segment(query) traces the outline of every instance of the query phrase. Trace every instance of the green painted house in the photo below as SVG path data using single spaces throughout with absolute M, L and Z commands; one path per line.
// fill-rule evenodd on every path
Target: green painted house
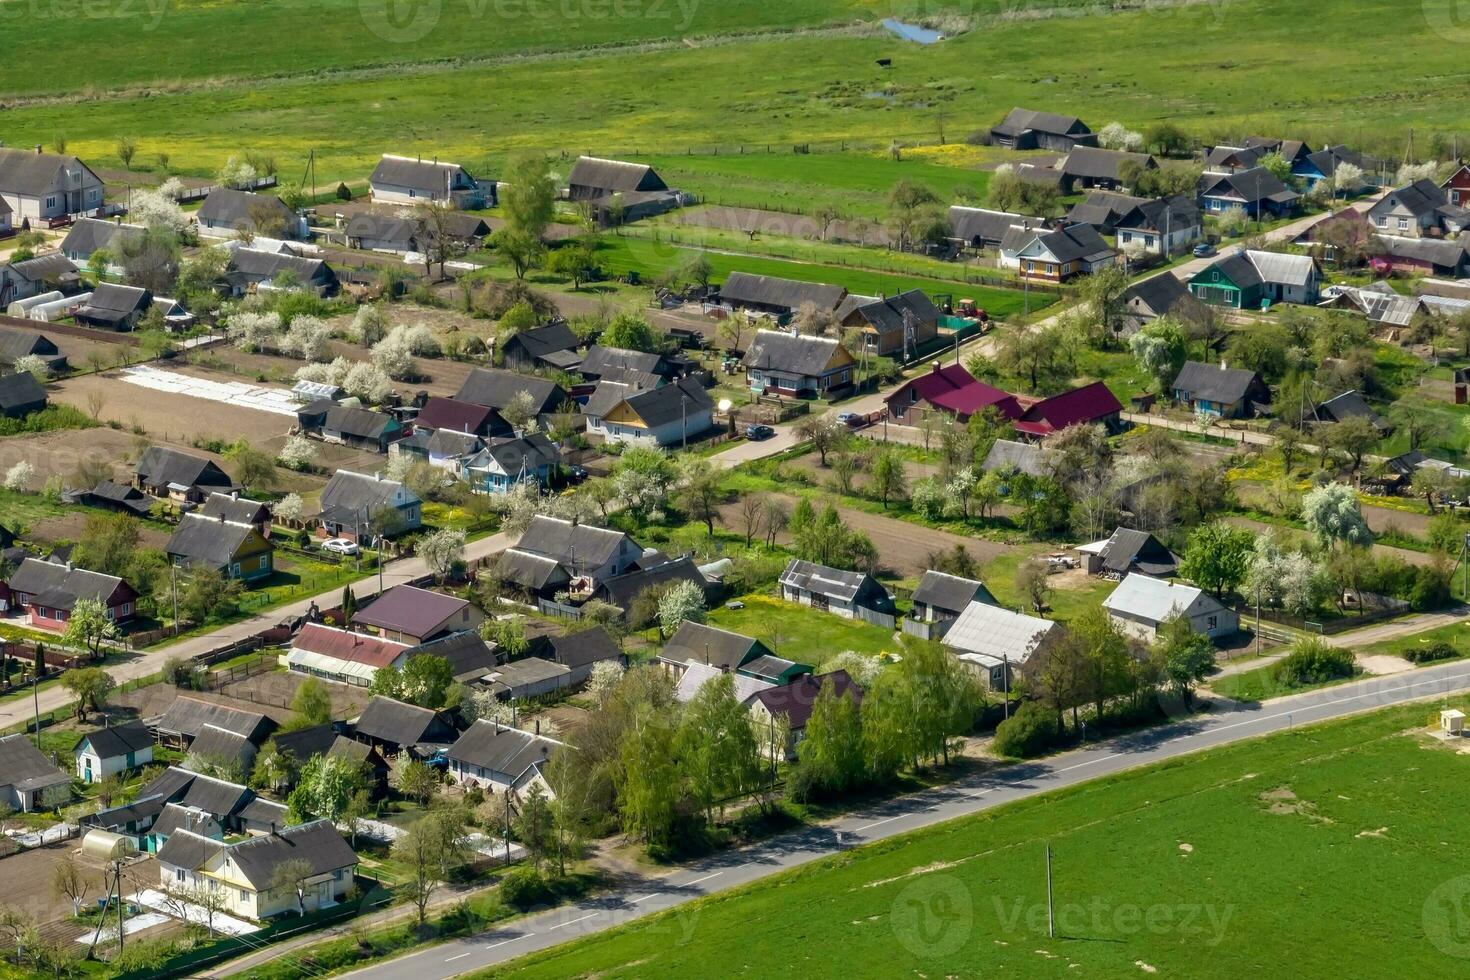
M 1314 260 L 1310 256 L 1271 252 L 1239 250 L 1221 258 L 1196 274 L 1188 283 L 1189 291 L 1199 300 L 1210 305 L 1236 309 L 1259 309 L 1281 302 L 1311 305 L 1317 302 L 1321 276 Z

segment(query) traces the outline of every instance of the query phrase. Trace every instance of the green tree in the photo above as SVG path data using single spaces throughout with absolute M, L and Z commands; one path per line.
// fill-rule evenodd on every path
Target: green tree
M 89 597 L 76 600 L 62 636 L 63 643 L 74 648 L 87 650 L 93 660 L 101 660 L 103 645 L 117 641 L 121 635 L 114 622 L 108 617 L 107 612 L 100 601 Z
M 390 785 L 403 796 L 417 800 L 421 805 L 425 805 L 439 786 L 439 778 L 436 772 L 425 763 L 412 758 L 405 753 L 400 753 L 393 761 L 390 771 Z
M 1373 537 L 1362 515 L 1356 495 L 1352 488 L 1338 483 L 1330 483 L 1310 491 L 1303 497 L 1301 518 L 1306 529 L 1316 537 L 1320 543 L 1334 549 L 1341 543 L 1351 545 L 1370 545 Z
M 1353 415 L 1331 425 L 1326 437 L 1327 443 L 1351 457 L 1354 472 L 1360 470 L 1363 457 L 1375 447 L 1382 438 L 1382 434 L 1370 419 L 1363 416 Z
M 672 837 L 679 803 L 679 775 L 674 759 L 675 730 L 662 712 L 655 712 L 649 705 L 636 708 L 633 717 L 621 740 L 615 779 L 619 812 L 625 833 L 632 838 L 656 847 L 666 845 Z
M 236 478 L 241 484 L 250 489 L 270 489 L 278 484 L 278 476 L 274 460 L 269 454 L 256 449 L 241 439 L 226 454 L 233 465 Z
M 99 711 L 105 706 L 107 698 L 115 685 L 111 676 L 103 669 L 96 667 L 71 668 L 62 674 L 61 684 L 78 699 L 76 707 L 78 720 L 85 723 L 89 711 Z
M 1180 575 L 1219 597 L 1236 588 L 1246 578 L 1254 550 L 1254 534 L 1219 520 L 1197 527 L 1190 535 L 1180 569 Z
M 369 692 L 435 710 L 444 708 L 447 694 L 454 680 L 453 667 L 446 658 L 432 654 L 421 653 L 409 656 L 401 670 L 381 669 L 375 673 Z
M 501 227 L 490 236 L 489 243 L 492 248 L 511 263 L 517 279 L 523 279 L 526 273 L 537 265 L 545 253 L 545 246 L 540 238 L 520 232 L 510 227 Z
M 305 677 L 298 687 L 290 706 L 293 713 L 292 728 L 303 728 L 326 724 L 332 720 L 332 705 L 329 691 L 322 681 L 314 677 Z
M 361 765 L 343 756 L 318 755 L 312 756 L 302 767 L 296 785 L 288 798 L 289 813 L 293 822 L 304 822 L 314 819 L 325 819 L 335 822 L 343 818 L 355 795 L 367 787 Z
M 141 523 L 134 518 L 122 513 L 108 514 L 93 513 L 87 515 L 82 531 L 73 550 L 72 559 L 77 566 L 108 575 L 125 576 L 139 548 Z
M 1129 348 L 1142 369 L 1149 373 L 1158 384 L 1160 391 L 1166 392 L 1186 360 L 1186 341 L 1182 328 L 1169 317 L 1160 317 L 1129 338 Z
M 849 694 L 837 694 L 833 684 L 824 684 L 816 699 L 798 748 L 798 784 L 826 793 L 841 793 L 862 783 L 866 770 L 862 724 L 857 705 Z
M 906 473 L 902 457 L 897 451 L 891 448 L 886 448 L 878 453 L 873 460 L 870 486 L 871 492 L 878 497 L 885 511 L 891 499 L 900 499 L 906 491 Z
M 505 227 L 518 234 L 540 240 L 555 215 L 556 185 L 551 173 L 551 162 L 543 155 L 531 153 L 517 153 L 507 161 L 503 189 L 499 195 L 499 204 Z
M 743 796 L 759 786 L 762 770 L 759 745 L 751 726 L 751 716 L 736 698 L 733 675 L 724 673 L 704 683 L 685 709 L 676 741 L 676 750 L 680 772 L 693 802 L 703 810 L 707 820 L 713 820 L 716 802 Z
M 200 624 L 213 618 L 225 619 L 237 610 L 239 597 L 243 589 L 241 581 L 227 577 L 218 569 L 200 566 L 192 569 L 179 591 L 179 612 L 183 618 Z
M 1209 638 L 1195 631 L 1187 617 L 1179 614 L 1162 624 L 1158 632 L 1156 647 L 1163 664 L 1165 677 L 1177 694 L 1188 702 L 1195 685 L 1215 667 L 1215 650 Z
M 651 353 L 659 351 L 663 345 L 663 337 L 644 318 L 631 313 L 620 313 L 609 324 L 599 338 L 599 343 L 607 347 Z
M 714 536 L 714 523 L 727 494 L 725 487 L 725 472 L 702 457 L 690 456 L 679 466 L 680 480 L 678 499 L 690 516 L 705 523 L 709 536 Z
M 531 856 L 535 867 L 539 870 L 552 844 L 553 833 L 551 807 L 545 792 L 539 782 L 533 784 L 522 801 L 520 810 L 514 822 L 514 831 L 517 838 Z

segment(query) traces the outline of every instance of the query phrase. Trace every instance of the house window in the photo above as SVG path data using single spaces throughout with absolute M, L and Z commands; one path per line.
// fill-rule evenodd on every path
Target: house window
M 241 888 L 239 891 L 239 900 L 243 903 L 249 903 L 249 892 L 245 889 Z
M 1213 615 L 1207 618 L 1207 630 L 1213 630 L 1217 628 L 1217 617 Z
M 181 868 L 176 868 L 175 871 L 176 881 L 180 882 L 184 881 L 185 875 L 185 871 Z
M 93 189 L 88 192 L 88 199 L 92 201 L 96 201 L 99 196 L 99 192 L 95 189 Z
M 56 199 L 53 195 L 53 197 L 47 197 L 45 200 L 45 207 L 49 209 L 56 207 Z
M 1406 230 L 1408 227 L 1408 219 L 1405 217 L 1399 217 L 1397 220 L 1399 230 Z
M 241 573 L 241 567 L 239 563 L 233 563 L 231 566 L 231 577 L 239 577 Z

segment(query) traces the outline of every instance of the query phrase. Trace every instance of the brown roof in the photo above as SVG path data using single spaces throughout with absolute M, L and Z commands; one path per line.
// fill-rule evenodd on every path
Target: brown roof
M 390 666 L 399 656 L 409 649 L 409 645 L 379 638 L 368 634 L 352 632 L 315 623 L 307 623 L 293 641 L 293 647 L 304 651 L 377 668 Z
M 773 715 L 786 715 L 792 731 L 803 729 L 810 717 L 817 699 L 824 688 L 828 685 L 840 696 L 847 695 L 857 704 L 861 703 L 863 690 L 845 670 L 840 669 L 827 674 L 803 676 L 791 684 L 758 691 L 754 697 Z

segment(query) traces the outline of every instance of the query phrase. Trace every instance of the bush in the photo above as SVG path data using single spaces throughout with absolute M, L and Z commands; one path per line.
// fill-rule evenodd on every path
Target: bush
M 519 867 L 508 872 L 500 882 L 500 897 L 505 904 L 523 912 L 535 906 L 549 904 L 554 898 L 553 891 L 539 871 L 531 867 Z
M 1018 758 L 1028 757 L 1041 754 L 1058 743 L 1061 736 L 1055 717 L 1037 702 L 1025 702 L 1007 719 L 998 726 L 992 747 L 998 754 Z
M 1353 653 L 1349 650 L 1334 648 L 1319 638 L 1308 638 L 1298 642 L 1293 649 L 1275 668 L 1275 679 L 1287 686 L 1301 686 L 1326 682 L 1335 679 L 1354 676 L 1358 670 Z
M 1414 611 L 1424 611 L 1442 608 L 1451 602 L 1451 588 L 1447 572 L 1443 569 L 1430 566 L 1422 566 L 1417 569 L 1407 599 Z
M 1437 641 L 1421 647 L 1415 647 L 1405 651 L 1402 656 L 1411 663 L 1419 664 L 1461 657 L 1460 651 L 1452 644 L 1444 641 Z

